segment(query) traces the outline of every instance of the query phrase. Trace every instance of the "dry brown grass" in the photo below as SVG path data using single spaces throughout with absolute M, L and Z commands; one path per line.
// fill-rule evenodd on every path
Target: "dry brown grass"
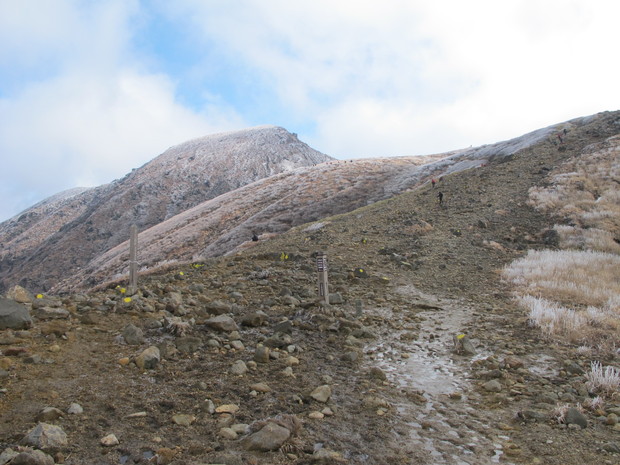
M 604 350 L 615 350 L 620 344 L 620 199 L 620 136 L 615 136 L 602 143 L 587 148 L 580 156 L 570 160 L 551 174 L 550 186 L 531 188 L 530 203 L 539 210 L 560 218 L 565 223 L 554 226 L 560 238 L 561 251 L 529 251 L 526 256 L 512 263 L 503 270 L 504 277 L 514 283 L 519 303 L 529 311 L 530 322 L 548 336 Z

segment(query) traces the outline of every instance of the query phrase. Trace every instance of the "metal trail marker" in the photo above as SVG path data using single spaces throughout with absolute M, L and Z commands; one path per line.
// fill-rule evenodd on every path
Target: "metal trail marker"
M 328 272 L 328 265 L 327 256 L 325 252 L 319 251 L 316 255 L 316 261 L 318 277 L 318 284 L 319 296 L 324 303 L 329 304 Z

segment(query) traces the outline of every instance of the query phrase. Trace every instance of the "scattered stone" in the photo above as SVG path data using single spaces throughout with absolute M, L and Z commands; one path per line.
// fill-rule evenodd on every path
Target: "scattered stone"
M 270 358 L 269 356 L 270 354 L 270 348 L 263 345 L 259 345 L 256 349 L 254 356 L 254 361 L 258 363 L 268 363 Z
M 575 407 L 570 407 L 567 411 L 565 417 L 565 422 L 568 426 L 572 424 L 577 425 L 583 429 L 587 428 L 588 422 L 586 416 L 582 413 Z
M 267 384 L 263 382 L 259 382 L 251 385 L 250 388 L 255 391 L 265 393 L 270 392 L 272 391 L 271 387 Z
M 470 339 L 464 334 L 461 334 L 453 336 L 454 348 L 454 352 L 460 355 L 475 355 L 476 351 L 474 346 Z
M 33 306 L 32 316 L 40 320 L 66 319 L 70 318 L 70 312 L 64 308 L 54 307 L 44 307 L 34 308 Z
M 226 315 L 219 315 L 204 321 L 205 325 L 217 331 L 224 332 L 229 332 L 239 330 L 234 320 L 230 317 Z
M 0 297 L 0 330 L 7 329 L 26 329 L 32 327 L 32 320 L 30 316 L 28 308 L 25 306 L 12 300 Z
M 135 360 L 136 365 L 141 369 L 151 369 L 155 368 L 161 359 L 160 354 L 160 350 L 156 346 L 152 346 L 142 352 Z
M 230 440 L 234 440 L 237 439 L 238 435 L 232 428 L 226 427 L 225 428 L 221 428 L 219 431 L 218 436 L 224 439 Z
M 263 344 L 268 347 L 273 348 L 284 348 L 292 343 L 292 339 L 290 335 L 285 333 L 280 332 L 276 332 L 276 333 L 264 341 Z
M 322 385 L 313 390 L 310 394 L 310 397 L 317 401 L 322 403 L 326 403 L 332 395 L 332 391 L 330 385 Z
M 103 446 L 108 447 L 112 447 L 117 445 L 120 443 L 117 437 L 113 434 L 109 434 L 104 437 L 100 440 L 100 444 Z
M 29 431 L 22 440 L 23 443 L 40 449 L 55 448 L 62 448 L 68 444 L 66 434 L 61 427 L 45 423 L 40 423 Z
M 264 312 L 260 311 L 245 315 L 242 319 L 240 324 L 243 326 L 254 327 L 258 327 L 264 325 L 267 319 L 267 315 Z
M 19 303 L 23 304 L 28 303 L 32 303 L 34 300 L 34 295 L 24 288 L 18 285 L 16 285 L 8 291 L 6 295 L 7 298 Z
M 249 371 L 244 361 L 240 360 L 236 360 L 238 361 L 234 362 L 231 368 L 231 374 L 235 375 L 236 376 L 242 376 Z
M 122 335 L 125 341 L 129 345 L 140 345 L 144 343 L 144 336 L 143 331 L 139 328 L 132 324 L 128 324 L 122 331 Z
M 183 337 L 176 339 L 175 344 L 176 348 L 182 353 L 193 353 L 198 351 L 202 346 L 202 340 L 198 337 L 186 336 L 188 337 Z
M 12 465 L 54 465 L 54 458 L 40 450 L 26 450 L 18 453 L 14 457 L 9 463 Z M 8 463 L 4 462 L 0 461 L 0 463 Z
M 291 431 L 288 429 L 273 422 L 269 422 L 257 432 L 249 436 L 242 441 L 242 445 L 246 450 L 250 450 L 266 452 L 278 450 L 291 436 Z
M 51 407 L 45 407 L 38 413 L 35 419 L 38 422 L 53 422 L 63 416 L 63 412 L 57 408 Z
M 308 416 L 309 418 L 314 419 L 322 419 L 326 416 L 321 412 L 317 411 L 312 411 Z
M 177 414 L 172 416 L 172 422 L 180 426 L 189 426 L 195 422 L 196 421 L 196 417 L 192 415 L 186 414 Z
M 229 304 L 219 300 L 208 302 L 205 306 L 205 308 L 209 313 L 217 315 L 221 315 L 232 312 L 232 306 Z
M 320 448 L 314 452 L 311 458 L 312 462 L 331 463 L 344 463 L 347 461 L 341 453 L 330 450 L 324 448 Z
M 245 350 L 245 347 L 241 340 L 232 340 L 230 344 L 233 349 L 238 351 L 242 351 Z
M 335 293 L 330 293 L 329 296 L 329 300 L 330 304 L 335 305 L 343 304 L 344 300 L 341 294 L 337 292 Z
M 223 413 L 234 414 L 239 410 L 239 406 L 235 404 L 225 404 L 216 408 L 215 411 L 217 413 Z
M 483 387 L 485 391 L 497 393 L 502 391 L 502 386 L 500 382 L 496 380 L 492 380 L 485 383 L 484 383 Z

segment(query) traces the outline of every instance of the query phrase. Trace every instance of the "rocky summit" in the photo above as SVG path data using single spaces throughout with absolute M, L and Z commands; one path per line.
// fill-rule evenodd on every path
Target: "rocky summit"
M 129 291 L 125 277 L 98 288 L 62 295 L 34 294 L 12 287 L 7 295 L 33 320 L 27 326 L 0 331 L 0 463 L 123 464 L 425 464 L 617 464 L 620 402 L 617 396 L 589 411 L 577 407 L 593 400 L 586 375 L 592 356 L 563 341 L 554 341 L 532 328 L 498 271 L 528 250 L 554 247 L 549 231 L 556 219 L 529 206 L 529 189 L 549 183 L 548 172 L 620 134 L 620 112 L 608 112 L 555 126 L 515 142 L 436 160 L 423 170 L 424 176 L 438 174 L 435 185 L 421 177 L 410 189 L 333 216 L 319 218 L 243 245 L 229 255 L 196 259 L 142 271 L 136 292 Z M 328 300 L 318 294 L 318 251 L 327 256 Z M 617 362 L 617 355 L 607 353 L 606 363 Z M 561 145 L 554 140 L 556 133 L 564 129 Z

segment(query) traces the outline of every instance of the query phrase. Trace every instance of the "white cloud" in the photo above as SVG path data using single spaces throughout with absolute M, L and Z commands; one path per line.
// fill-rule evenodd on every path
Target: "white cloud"
M 191 18 L 195 36 L 213 42 L 254 69 L 264 82 L 271 82 L 282 104 L 290 107 L 290 114 L 313 121 L 317 128 L 313 139 L 318 148 L 333 155 L 352 156 L 356 150 L 361 154 L 422 152 L 427 147 L 445 151 L 463 145 L 489 143 L 570 118 L 620 107 L 620 98 L 613 81 L 619 74 L 619 63 L 614 59 L 617 40 L 614 22 L 620 15 L 620 4 L 612 0 L 539 0 L 403 1 L 379 2 L 358 0 L 297 2 L 250 0 L 237 3 L 235 10 L 219 8 L 198 0 L 186 0 L 173 6 L 185 18 Z
M 176 100 L 177 84 L 165 75 L 148 72 L 135 57 L 129 44 L 130 25 L 138 21 L 136 2 L 112 1 L 91 6 L 85 2 L 23 2 L 23 8 L 13 6 L 19 2 L 1 2 L 0 26 L 11 26 L 0 33 L 0 40 L 9 40 L 13 46 L 0 53 L 0 71 L 34 73 L 35 78 L 7 81 L 10 91 L 0 89 L 0 149 L 3 165 L 0 175 L 3 202 L 0 206 L 0 221 L 58 191 L 78 186 L 103 184 L 121 176 L 150 160 L 170 146 L 191 138 L 234 127 L 244 126 L 240 117 L 227 106 L 205 106 L 198 112 L 186 108 Z

